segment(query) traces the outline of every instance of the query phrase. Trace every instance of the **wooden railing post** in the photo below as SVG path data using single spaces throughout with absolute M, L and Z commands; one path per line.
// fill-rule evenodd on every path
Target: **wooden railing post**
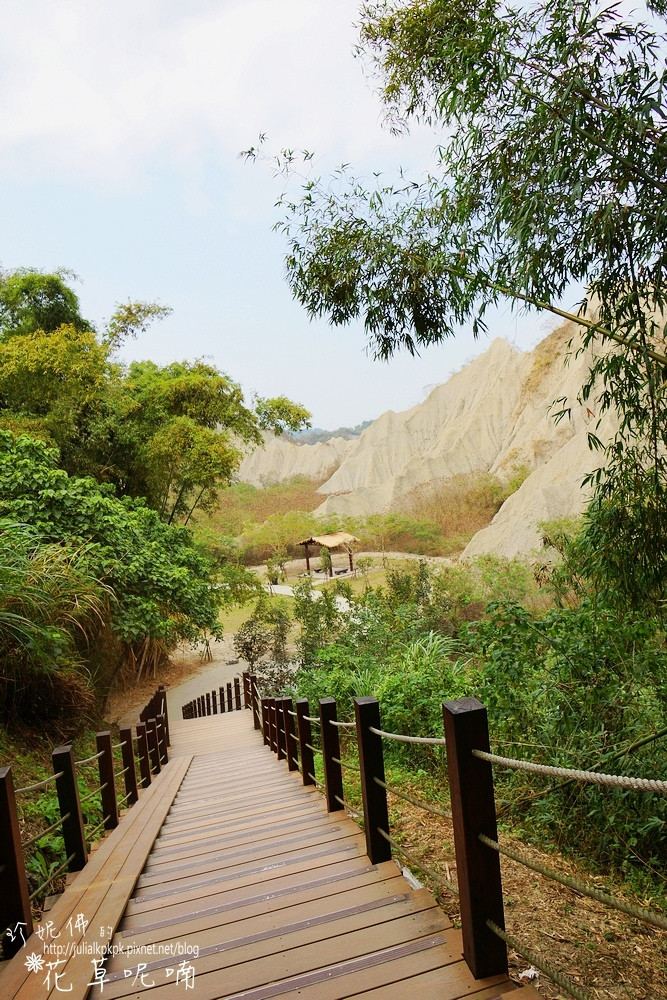
M 158 714 L 162 714 L 164 716 L 164 720 L 167 748 L 171 745 L 170 739 L 169 722 L 167 698 L 167 693 L 164 685 L 159 685 L 158 690 L 161 697 L 161 705 L 158 710 Z
M 472 756 L 473 748 L 489 752 L 489 735 L 486 709 L 476 698 L 465 698 L 443 704 L 452 816 L 456 857 L 464 957 L 474 977 L 478 979 L 508 972 L 506 944 L 487 927 L 486 921 L 491 920 L 504 930 L 504 918 L 499 854 L 479 841 L 480 833 L 497 841 L 497 829 L 491 764 Z
M 136 726 L 141 779 L 143 788 L 148 788 L 151 783 L 151 772 L 147 731 L 145 723 L 140 723 Z
M 52 753 L 52 761 L 55 773 L 60 775 L 56 780 L 56 787 L 62 821 L 61 827 L 67 856 L 74 855 L 68 866 L 70 871 L 79 871 L 85 866 L 87 859 L 87 851 L 84 826 L 76 778 L 74 758 L 71 745 L 56 747 Z
M 127 797 L 126 802 L 129 807 L 138 801 L 138 790 L 131 728 L 121 728 L 119 731 L 120 739 L 122 744 L 121 749 L 124 774 L 125 791 Z
M 285 724 L 283 705 L 283 699 L 275 699 L 276 742 L 277 760 L 284 760 L 287 754 Z
M 251 707 L 250 684 L 250 676 L 249 672 L 245 671 L 242 673 L 243 689 L 243 703 L 244 709 L 248 709 Z
M 282 705 L 284 724 L 286 755 L 288 763 L 288 770 L 293 771 L 298 770 L 298 760 L 297 743 L 295 733 L 294 716 L 291 714 L 294 710 L 292 698 L 287 697 L 282 699 Z
M 343 798 L 342 766 L 335 761 L 340 759 L 340 749 L 338 727 L 329 724 L 333 721 L 337 721 L 336 704 L 333 698 L 319 699 L 319 705 L 325 784 L 325 796 L 329 813 L 344 808 L 339 800 Z
M 21 843 L 13 780 L 10 766 L 0 767 L 0 936 L 4 957 L 9 958 L 18 952 L 33 930 L 31 911 L 24 857 Z
M 147 721 L 147 734 L 152 773 L 157 774 L 161 772 L 159 741 L 157 726 L 157 721 L 154 717 Z
M 207 692 L 205 698 L 206 696 L 206 715 L 209 716 L 212 714 L 211 709 L 211 700 L 210 693 Z
M 312 737 L 311 724 L 309 720 L 309 705 L 307 699 L 300 699 L 296 700 L 297 727 L 299 746 L 299 754 L 301 762 L 302 782 L 305 786 L 315 784 L 314 778 L 310 776 L 315 774 L 314 755 L 311 749 L 312 743 Z
M 371 732 L 370 728 L 380 729 L 380 713 L 378 700 L 372 697 L 354 698 L 357 737 L 358 745 L 366 843 L 368 856 L 373 864 L 391 860 L 391 845 L 378 831 L 382 830 L 389 835 L 389 824 L 386 789 L 377 783 L 375 779 L 385 783 L 382 738 Z
M 270 722 L 269 699 L 264 697 L 261 701 L 263 740 L 264 744 L 271 748 L 271 729 Z
M 268 699 L 269 735 L 270 740 L 269 745 L 270 749 L 277 754 L 278 750 L 277 721 L 276 714 L 276 699 L 272 697 Z
M 224 689 L 222 685 L 220 685 L 219 688 L 220 710 L 220 714 L 225 712 L 225 696 Z
M 226 686 L 227 694 L 227 710 L 231 712 L 233 709 L 233 704 L 232 683 L 228 681 Z
M 114 764 L 111 735 L 110 731 L 105 731 L 96 734 L 96 744 L 97 752 L 103 754 L 98 759 L 98 765 L 101 793 L 101 805 L 105 830 L 115 829 L 118 825 L 118 810 L 115 786 Z
M 159 714 L 156 720 L 157 726 L 158 746 L 161 765 L 168 763 L 168 748 L 167 725 L 164 714 Z
M 235 710 L 240 711 L 242 707 L 241 699 L 240 680 L 238 676 L 234 676 L 234 688 Z
M 259 697 L 257 683 L 257 678 L 255 674 L 249 674 L 251 701 L 251 707 L 253 715 L 253 725 L 255 730 L 261 729 L 260 718 Z
M 212 711 L 214 715 L 218 714 L 217 705 L 217 694 L 215 690 L 212 690 L 211 694 L 212 706 Z

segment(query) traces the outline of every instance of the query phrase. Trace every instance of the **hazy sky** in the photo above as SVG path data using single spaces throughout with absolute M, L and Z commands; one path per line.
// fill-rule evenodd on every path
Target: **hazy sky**
M 282 184 L 265 165 L 242 163 L 237 154 L 266 133 L 272 148 L 314 149 L 318 173 L 349 161 L 358 173 L 368 175 L 377 167 L 390 174 L 403 163 L 417 176 L 428 168 L 436 137 L 425 134 L 397 139 L 382 127 L 380 105 L 352 54 L 359 0 L 63 0 L 4 0 L 0 52 L 0 222 L 2 267 L 71 268 L 78 276 L 83 315 L 100 325 L 118 302 L 133 299 L 154 300 L 173 307 L 173 315 L 126 348 L 124 357 L 168 361 L 206 357 L 240 383 L 248 396 L 285 394 L 309 407 L 316 425 L 330 428 L 376 417 L 386 409 L 405 410 L 487 345 L 464 335 L 413 360 L 404 354 L 386 365 L 367 357 L 362 326 L 342 329 L 311 321 L 293 300 L 283 276 L 283 241 L 271 231 Z M 494 331 L 525 347 L 535 344 L 547 329 L 539 317 L 519 319 L 507 309 Z

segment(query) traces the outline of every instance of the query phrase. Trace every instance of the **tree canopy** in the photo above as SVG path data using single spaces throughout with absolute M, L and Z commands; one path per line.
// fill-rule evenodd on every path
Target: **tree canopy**
M 623 15 L 617 6 L 602 9 L 590 0 L 545 0 L 529 6 L 462 0 L 383 0 L 362 6 L 359 54 L 371 62 L 392 127 L 406 131 L 414 120 L 426 122 L 441 134 L 433 172 L 425 181 L 366 185 L 344 169 L 333 179 L 308 181 L 299 199 L 284 199 L 288 276 L 293 292 L 310 313 L 340 324 L 361 316 L 374 354 L 385 359 L 401 347 L 412 352 L 453 335 L 467 322 L 478 335 L 489 307 L 504 298 L 573 319 L 583 330 L 583 343 L 597 345 L 598 356 L 582 396 L 599 395 L 601 412 L 613 406 L 620 412 L 620 431 L 605 455 L 605 468 L 595 473 L 596 493 L 591 511 L 591 573 L 601 584 L 612 575 L 626 598 L 661 599 L 667 579 L 667 509 L 665 504 L 667 425 L 665 406 L 665 309 L 667 133 L 662 5 L 654 4 L 650 21 Z M 573 282 L 582 282 L 587 290 L 578 310 L 568 312 L 557 303 Z
M 168 523 L 187 523 L 197 508 L 205 509 L 215 503 L 218 489 L 229 483 L 240 463 L 244 446 L 261 444 L 263 430 L 297 430 L 310 424 L 307 410 L 283 396 L 255 400 L 253 407 L 246 404 L 240 386 L 213 366 L 202 361 L 186 361 L 160 366 L 148 360 L 123 366 L 114 355 L 124 340 L 145 330 L 149 323 L 170 313 L 169 308 L 153 303 L 131 302 L 119 305 L 100 334 L 80 314 L 78 299 L 67 282 L 72 276 L 63 270 L 50 274 L 22 270 L 0 275 L 0 427 L 31 434 L 58 448 L 62 466 L 70 475 L 89 476 L 114 485 L 122 496 L 143 497 Z

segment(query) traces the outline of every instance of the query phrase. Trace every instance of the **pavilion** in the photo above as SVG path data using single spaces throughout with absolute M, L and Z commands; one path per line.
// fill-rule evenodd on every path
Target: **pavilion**
M 314 545 L 328 549 L 330 551 L 341 549 L 347 552 L 349 560 L 349 569 L 351 573 L 354 569 L 351 544 L 360 541 L 356 536 L 343 531 L 333 533 L 314 536 L 300 542 L 298 544 L 304 546 L 305 551 L 306 571 L 310 574 L 310 555 L 309 546 Z M 329 565 L 329 576 L 333 576 L 333 566 Z

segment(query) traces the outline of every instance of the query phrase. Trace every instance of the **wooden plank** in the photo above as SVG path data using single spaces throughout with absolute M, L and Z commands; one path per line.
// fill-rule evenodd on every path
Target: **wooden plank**
M 284 955 L 291 951 L 335 937 L 370 928 L 375 928 L 378 942 L 382 940 L 385 925 L 396 920 L 419 915 L 423 920 L 419 927 L 431 933 L 446 929 L 446 922 L 429 893 L 415 894 L 408 890 L 361 904 L 359 897 L 345 905 L 326 909 L 317 916 L 304 917 L 293 911 L 289 923 L 268 913 L 263 921 L 253 920 L 252 926 L 230 927 L 209 936 L 206 942 L 202 936 L 197 936 L 198 954 L 196 964 L 198 975 L 223 967 L 228 971 L 232 966 L 245 964 L 277 954 Z M 109 963 L 110 979 L 123 977 L 123 970 L 128 965 L 127 958 L 119 956 Z M 151 971 L 173 964 L 173 957 L 164 957 L 149 963 Z M 183 939 L 194 944 L 193 936 L 189 934 Z
M 319 919 L 322 915 L 356 905 L 362 900 L 366 903 L 395 897 L 405 893 L 405 887 L 398 871 L 379 882 L 375 872 L 366 872 L 343 879 L 339 883 L 324 881 L 319 885 L 268 899 L 264 896 L 243 900 L 233 906 L 221 907 L 217 913 L 209 911 L 203 918 L 190 914 L 182 922 L 144 932 L 122 932 L 116 935 L 117 944 L 150 944 L 170 939 L 175 940 L 196 936 L 197 943 L 202 947 L 212 943 L 225 927 L 226 937 L 237 937 L 252 932 L 263 932 L 268 929 L 294 923 L 302 919 Z
M 401 979 L 391 984 L 383 984 L 376 988 L 359 992 L 350 992 L 347 996 L 360 1000 L 405 1000 L 407 994 L 411 1000 L 432 1000 L 436 997 L 440 1000 L 448 997 L 452 1000 L 458 1000 L 462 997 L 468 997 L 472 1000 L 514 1000 L 516 995 L 516 1000 L 544 1000 L 534 992 L 524 993 L 524 988 L 506 980 L 498 985 L 488 986 L 488 980 L 473 981 L 465 986 L 466 993 L 459 992 L 452 995 L 451 970 L 447 967 L 441 967 Z
M 355 963 L 355 974 L 372 955 L 379 964 L 395 950 L 405 949 L 406 942 L 416 942 L 417 947 L 439 950 L 441 960 L 460 961 L 460 938 L 455 937 L 456 952 L 447 943 L 446 936 L 450 931 L 438 932 L 441 927 L 440 912 L 431 908 L 424 912 L 397 918 L 383 925 L 381 936 L 374 925 L 327 938 L 325 947 L 320 941 L 262 955 L 262 944 L 238 949 L 237 953 L 225 952 L 204 956 L 200 953 L 195 964 L 197 1000 L 217 1000 L 221 994 L 221 971 L 224 970 L 224 997 L 242 993 L 251 996 L 259 989 L 266 989 L 267 984 L 284 981 L 289 984 L 285 992 L 300 990 L 297 980 L 317 970 L 319 982 L 325 983 L 334 973 L 335 967 Z M 133 995 L 132 980 L 129 976 L 105 986 L 104 996 L 110 1000 Z M 160 986 L 159 1000 L 170 1000 L 179 996 L 179 986 L 166 982 Z M 164 979 L 157 968 L 154 973 L 155 981 Z
M 167 885 L 187 878 L 191 875 L 198 877 L 208 872 L 220 872 L 241 864 L 258 863 L 263 859 L 284 860 L 320 845 L 334 845 L 339 841 L 358 837 L 358 827 L 351 823 L 338 825 L 324 824 L 319 828 L 313 828 L 307 834 L 299 833 L 292 836 L 271 841 L 246 842 L 234 848 L 216 849 L 165 859 L 145 870 L 141 876 L 138 885 L 142 889 L 156 884 Z
M 300 857 L 274 863 L 269 865 L 239 866 L 227 870 L 224 874 L 198 880 L 188 888 L 174 888 L 164 892 L 145 892 L 130 901 L 126 913 L 131 915 L 156 909 L 163 909 L 177 905 L 182 902 L 191 905 L 194 901 L 205 898 L 211 893 L 240 881 L 245 885 L 267 884 L 286 875 L 300 875 L 344 861 L 353 864 L 361 857 L 365 857 L 362 838 L 360 837 L 337 846 L 336 850 L 330 852 L 325 849 L 305 853 Z
M 158 908 L 145 907 L 137 912 L 133 912 L 131 901 L 126 910 L 122 925 L 124 931 L 140 927 L 165 925 L 170 922 L 175 922 L 192 914 L 202 914 L 207 910 L 248 898 L 271 897 L 279 893 L 297 891 L 303 884 L 321 881 L 333 881 L 353 874 L 372 870 L 367 858 L 349 857 L 335 860 L 330 859 L 318 868 L 312 868 L 306 873 L 302 870 L 276 873 L 276 878 L 247 880 L 240 885 L 232 883 L 215 887 L 215 892 L 202 898 L 195 904 L 189 899 L 165 902 Z
M 72 951 L 86 938 L 86 945 L 95 948 L 100 927 L 117 926 L 147 854 L 168 809 L 171 801 L 189 766 L 189 757 L 183 757 L 177 763 L 165 765 L 164 775 L 142 794 L 139 802 L 127 813 L 123 823 L 110 833 L 85 867 L 67 887 L 47 916 L 53 923 L 54 931 L 66 928 L 68 920 L 72 919 L 72 928 L 66 943 Z M 42 976 L 27 970 L 23 949 L 0 973 L 0 996 L 13 1000 L 44 1000 L 71 983 L 74 989 L 68 992 L 71 999 L 85 996 L 92 971 L 90 954 L 71 954 L 57 970 L 64 978 L 58 991 L 53 976 L 50 991 L 44 986 Z M 29 952 L 43 955 L 49 943 L 33 935 L 26 944 Z M 94 935 L 85 935 L 86 927 L 75 928 L 74 919 L 81 912 L 94 928 Z

